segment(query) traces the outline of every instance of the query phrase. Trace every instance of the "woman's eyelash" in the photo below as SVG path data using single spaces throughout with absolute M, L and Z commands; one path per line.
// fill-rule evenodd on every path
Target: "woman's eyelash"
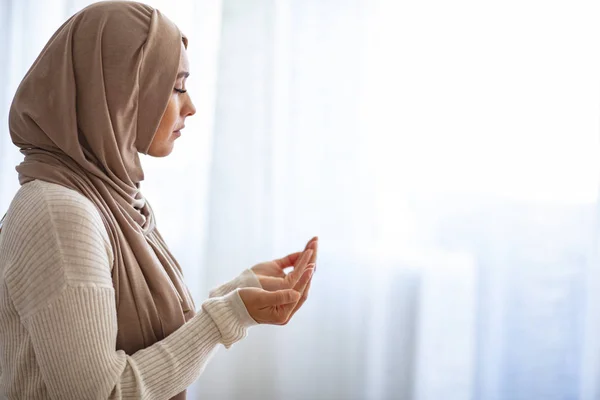
M 179 93 L 185 93 L 188 91 L 186 90 L 176 88 L 174 88 L 175 91 Z

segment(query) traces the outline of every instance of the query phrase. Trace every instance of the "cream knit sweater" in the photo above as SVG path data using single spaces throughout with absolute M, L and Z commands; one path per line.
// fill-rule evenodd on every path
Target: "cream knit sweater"
M 111 277 L 112 252 L 107 233 L 97 209 L 88 199 L 75 191 L 52 183 L 36 180 L 22 186 L 11 203 L 0 237 L 0 399 L 167 399 L 184 390 L 199 377 L 220 342 L 227 348 L 246 336 L 247 328 L 256 324 L 247 311 L 236 288 L 247 286 L 261 287 L 252 271 L 246 270 L 237 278 L 211 291 L 210 298 L 203 303 L 196 316 L 166 338 L 130 356 L 115 349 L 117 330 L 115 295 Z

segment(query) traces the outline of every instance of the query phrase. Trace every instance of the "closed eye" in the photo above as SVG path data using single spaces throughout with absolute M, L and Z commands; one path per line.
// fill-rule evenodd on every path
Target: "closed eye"
M 179 93 L 185 93 L 188 91 L 186 90 L 175 88 L 174 88 L 174 92 L 175 91 Z

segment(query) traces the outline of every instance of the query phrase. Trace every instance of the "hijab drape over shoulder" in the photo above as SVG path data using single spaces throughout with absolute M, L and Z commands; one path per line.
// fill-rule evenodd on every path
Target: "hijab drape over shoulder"
M 177 27 L 156 9 L 140 3 L 115 1 L 96 3 L 84 9 L 67 20 L 51 38 L 20 84 L 11 106 L 9 120 L 11 138 L 25 156 L 24 160 L 17 168 L 20 184 L 39 179 L 62 185 L 80 192 L 95 204 L 108 231 L 114 255 L 112 277 L 115 290 L 118 322 L 117 348 L 131 354 L 164 338 L 176 330 L 195 314 L 193 301 L 183 281 L 182 271 L 156 228 L 152 209 L 140 191 L 140 183 L 144 177 L 138 153 L 146 154 L 165 110 L 176 80 L 182 41 L 187 45 L 187 41 Z

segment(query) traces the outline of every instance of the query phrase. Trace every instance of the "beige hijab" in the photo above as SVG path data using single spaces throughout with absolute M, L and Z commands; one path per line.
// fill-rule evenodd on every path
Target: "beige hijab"
M 168 336 L 195 315 L 195 305 L 183 280 L 182 271 L 157 229 L 151 207 L 140 191 L 140 183 L 144 178 L 138 152 L 146 155 L 174 87 L 179 63 L 182 39 L 187 48 L 187 40 L 175 25 L 157 10 L 141 3 L 113 1 L 93 4 L 73 16 L 62 25 L 49 41 L 20 84 L 10 109 L 9 124 L 12 141 L 26 157 L 17 168 L 21 185 L 35 179 L 56 183 L 80 192 L 95 204 L 107 229 L 114 254 L 112 277 L 116 295 L 118 330 L 116 348 L 132 354 Z M 175 398 L 185 398 L 185 391 Z

